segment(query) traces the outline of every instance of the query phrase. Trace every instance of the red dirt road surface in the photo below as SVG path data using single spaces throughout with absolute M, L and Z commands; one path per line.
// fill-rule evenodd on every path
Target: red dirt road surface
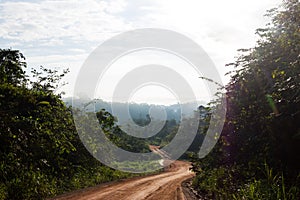
M 176 161 L 171 164 L 169 170 L 160 174 L 143 177 L 135 178 L 113 183 L 105 184 L 95 187 L 67 194 L 54 198 L 56 200 L 112 200 L 179 200 L 185 200 L 186 198 L 182 192 L 181 183 L 185 180 L 194 176 L 194 174 L 189 171 L 190 163 L 181 161 Z

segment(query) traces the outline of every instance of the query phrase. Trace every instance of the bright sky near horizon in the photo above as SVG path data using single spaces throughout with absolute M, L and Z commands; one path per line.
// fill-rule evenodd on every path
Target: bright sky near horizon
M 7 48 L 18 49 L 25 55 L 29 68 L 41 66 L 70 68 L 71 73 L 63 80 L 70 83 L 61 90 L 66 91 L 66 96 L 72 96 L 72 89 L 81 66 L 89 54 L 104 41 L 122 32 L 142 28 L 161 28 L 176 31 L 187 36 L 199 44 L 207 53 L 215 64 L 224 83 L 228 82 L 229 78 L 223 75 L 229 70 L 224 67 L 226 63 L 233 62 L 239 48 L 246 48 L 253 47 L 256 41 L 255 30 L 266 25 L 271 20 L 263 15 L 269 10 L 281 4 L 281 0 L 228 0 L 224 1 L 192 0 L 87 0 L 30 0 L 26 1 L 10 0 L 0 0 L 0 48 Z M 110 100 L 114 85 L 126 72 L 125 68 L 131 68 L 128 66 L 150 63 L 156 56 L 157 65 L 171 59 L 166 55 L 154 53 L 147 55 L 139 54 L 120 60 L 103 81 L 105 84 L 100 93 L 94 97 Z M 132 95 L 131 101 L 164 104 L 176 103 L 176 99 L 171 92 L 157 86 L 145 86 Z M 191 71 L 187 70 L 185 78 L 190 82 L 199 101 L 209 101 L 209 96 L 203 82 Z M 172 66 L 183 65 L 180 60 L 165 63 Z M 120 64 L 126 67 L 116 67 Z

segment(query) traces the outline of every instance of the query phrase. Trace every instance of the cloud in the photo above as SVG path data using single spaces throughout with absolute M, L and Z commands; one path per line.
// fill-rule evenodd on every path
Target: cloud
M 108 37 L 113 33 L 123 31 L 128 29 L 131 27 L 115 14 L 122 11 L 126 5 L 126 2 L 122 0 L 118 0 L 109 2 L 102 1 L 88 0 L 84 1 L 76 0 L 71 1 L 67 0 L 56 1 L 52 0 L 45 0 L 47 1 L 27 2 L 11 2 L 7 1 L 0 4 L 0 10 L 1 14 L 0 21 L 0 37 L 3 40 L 10 40 L 26 42 L 34 42 L 42 40 L 50 40 L 46 44 L 49 46 L 53 46 L 58 44 L 61 45 L 66 40 L 98 42 Z
M 63 66 L 71 66 L 72 82 L 84 60 L 89 53 L 105 40 L 119 33 L 137 28 L 162 28 L 177 31 L 189 37 L 202 46 L 217 66 L 225 83 L 230 78 L 222 76 L 229 70 L 224 67 L 225 64 L 233 61 L 237 49 L 255 46 L 255 29 L 262 27 L 269 21 L 263 16 L 267 10 L 277 6 L 282 0 L 254 0 L 250 1 L 230 0 L 223 1 L 191 0 L 182 1 L 178 0 L 87 0 L 33 0 L 31 1 L 0 1 L 0 40 L 1 48 L 16 48 L 21 50 L 28 59 L 30 65 Z
M 191 0 L 182 1 L 178 0 L 147 0 L 143 1 L 135 0 L 130 0 L 125 10 L 122 14 L 124 18 L 131 23 L 134 27 L 143 28 L 151 27 L 168 29 L 180 32 L 189 37 L 195 41 L 204 48 L 215 63 L 219 70 L 224 82 L 228 82 L 229 77 L 222 76 L 229 70 L 223 66 L 228 63 L 232 62 L 236 54 L 236 50 L 240 48 L 249 48 L 254 46 L 257 38 L 254 34 L 256 28 L 264 27 L 268 20 L 264 15 L 268 9 L 278 6 L 282 0 L 257 0 L 249 1 L 231 0 L 223 1 Z
M 141 27 L 146 26 L 150 27 L 152 26 L 161 28 L 165 28 L 177 31 L 188 36 L 204 48 L 215 64 L 222 78 L 224 85 L 230 80 L 230 76 L 224 76 L 231 68 L 224 66 L 228 63 L 233 62 L 237 53 L 237 49 L 254 47 L 257 38 L 254 33 L 257 28 L 264 27 L 270 19 L 263 17 L 267 10 L 278 6 L 282 0 L 261 0 L 243 1 L 237 0 L 217 1 L 195 0 L 180 1 L 176 0 L 168 0 L 160 1 L 156 0 L 152 7 L 149 5 L 145 8 L 147 12 L 139 23 Z M 143 21 L 147 22 L 143 25 Z
M 215 52 L 213 43 L 224 43 L 229 48 L 234 48 L 248 46 L 254 43 L 254 30 L 263 25 L 266 20 L 262 17 L 266 10 L 271 8 L 278 4 L 280 0 L 266 0 L 240 1 L 236 0 L 220 1 L 192 0 L 183 1 L 175 0 L 146 0 L 142 1 L 138 0 L 108 0 L 104 1 L 94 0 L 88 0 L 84 1 L 76 0 L 46 0 L 44 1 L 30 1 L 24 2 L 12 1 L 5 1 L 0 4 L 0 42 L 6 45 L 17 43 L 21 43 L 25 44 L 34 43 L 34 47 L 52 47 L 75 48 L 79 46 L 89 52 L 98 44 L 116 34 L 136 28 L 141 28 L 150 27 L 171 29 L 188 35 L 201 44 L 209 44 L 209 46 L 203 46 L 210 51 Z

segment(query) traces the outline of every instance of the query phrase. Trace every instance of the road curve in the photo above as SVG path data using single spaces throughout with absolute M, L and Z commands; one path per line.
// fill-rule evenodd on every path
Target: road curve
M 120 200 L 176 200 L 182 200 L 186 199 L 182 191 L 181 186 L 182 181 L 183 181 L 194 176 L 194 174 L 189 171 L 190 163 L 181 161 L 175 161 L 167 171 L 160 174 L 137 178 L 126 180 L 119 182 L 108 184 L 104 184 L 96 187 L 67 194 L 54 198 L 56 200 Z

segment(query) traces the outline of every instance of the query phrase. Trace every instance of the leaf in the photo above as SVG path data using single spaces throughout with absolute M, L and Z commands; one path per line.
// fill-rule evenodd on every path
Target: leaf
M 51 104 L 47 101 L 41 101 L 36 105 L 49 105 Z

